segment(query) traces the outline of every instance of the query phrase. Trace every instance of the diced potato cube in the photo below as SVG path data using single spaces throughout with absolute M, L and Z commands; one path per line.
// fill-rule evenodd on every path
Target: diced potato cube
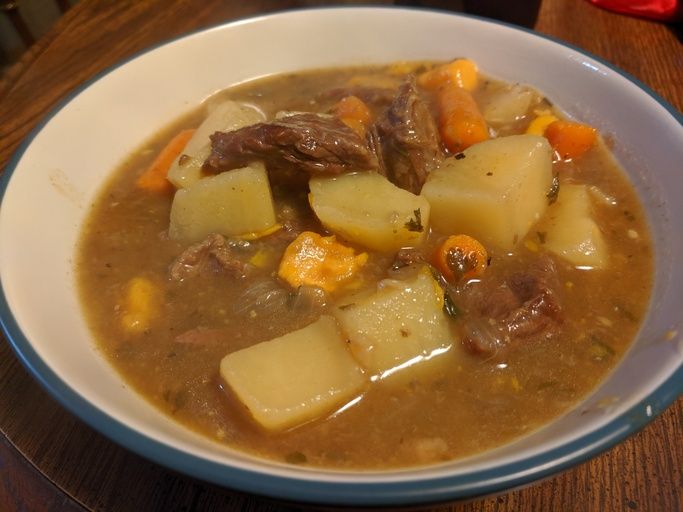
M 446 159 L 441 166 L 430 174 L 421 192 L 431 205 L 431 223 L 433 228 L 445 234 L 467 234 L 479 240 L 486 246 L 493 246 L 506 250 L 512 249 L 526 234 L 532 225 L 540 219 L 547 207 L 552 178 L 552 151 L 546 139 L 533 135 L 515 135 L 490 140 L 471 146 L 460 156 Z
M 402 247 L 418 245 L 424 237 L 429 223 L 430 205 L 424 198 L 413 194 L 394 185 L 384 177 L 375 172 L 360 172 L 333 177 L 311 178 L 309 200 L 312 208 L 325 227 L 345 239 L 374 250 L 386 252 L 396 251 Z
M 169 181 L 177 188 L 183 188 L 188 187 L 197 182 L 202 176 L 201 170 L 204 163 L 211 151 L 210 135 L 217 131 L 227 132 L 266 120 L 264 114 L 252 106 L 232 101 L 226 101 L 213 108 L 208 116 L 197 129 L 180 155 L 171 166 L 167 176 Z
M 225 356 L 220 363 L 220 374 L 258 423 L 269 430 L 282 430 L 296 426 L 327 414 L 341 407 L 360 394 L 366 384 L 367 379 L 346 348 L 346 344 L 333 317 L 323 316 L 316 322 L 304 328 Z
M 253 238 L 270 233 L 277 228 L 275 213 L 270 186 L 264 166 L 260 163 L 255 163 L 248 167 L 225 172 L 215 176 L 203 178 L 188 188 L 177 190 L 171 208 L 169 234 L 171 238 L 188 242 L 199 241 L 212 232 L 233 237 Z
M 482 113 L 487 123 L 496 127 L 517 121 L 527 115 L 531 106 L 538 98 L 537 93 L 532 89 L 526 86 L 516 84 L 514 85 L 507 85 L 498 89 L 484 100 L 482 106 Z
M 406 281 L 388 280 L 381 282 L 379 289 L 371 294 L 357 295 L 340 300 L 333 313 L 350 341 L 350 349 L 357 361 L 374 376 L 383 378 L 395 373 L 401 374 L 410 368 L 422 366 L 425 360 L 447 352 L 453 344 L 453 337 L 443 310 L 443 291 L 427 269 L 423 267 L 414 278 Z
M 560 188 L 557 200 L 554 204 L 550 206 L 543 221 L 538 225 L 538 230 L 545 233 L 545 247 L 550 251 L 564 258 L 576 266 L 600 269 L 608 266 L 608 250 L 602 234 L 598 226 L 592 218 L 591 211 L 590 193 L 586 185 L 563 184 Z

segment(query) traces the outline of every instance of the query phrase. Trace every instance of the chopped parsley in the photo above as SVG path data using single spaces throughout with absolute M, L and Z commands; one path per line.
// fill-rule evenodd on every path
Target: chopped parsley
M 406 221 L 405 226 L 408 231 L 419 232 L 423 232 L 424 228 L 421 221 L 421 212 L 419 208 L 413 211 L 414 215 L 414 218 L 411 218 L 407 223 Z
M 444 292 L 444 300 L 443 311 L 449 316 L 453 318 L 457 318 L 461 313 L 459 309 L 453 301 L 448 292 Z

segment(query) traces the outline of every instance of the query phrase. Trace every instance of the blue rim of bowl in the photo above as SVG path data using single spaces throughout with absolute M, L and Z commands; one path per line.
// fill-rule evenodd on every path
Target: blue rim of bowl
M 407 480 L 358 482 L 330 482 L 270 474 L 250 469 L 230 467 L 181 451 L 147 436 L 125 425 L 90 403 L 58 377 L 36 352 L 15 321 L 0 281 L 0 325 L 18 358 L 34 378 L 63 406 L 86 423 L 118 444 L 168 468 L 227 488 L 293 502 L 354 506 L 419 505 L 479 497 L 530 484 L 581 463 L 607 450 L 644 427 L 683 394 L 683 364 L 679 367 L 647 397 L 600 428 L 572 441 L 543 453 L 503 465 L 470 473 Z M 251 23 L 303 10 L 337 10 L 382 9 L 397 11 L 413 11 L 468 18 L 521 31 L 570 49 L 605 66 L 634 84 L 663 107 L 683 126 L 683 116 L 670 104 L 638 79 L 598 57 L 562 40 L 515 25 L 474 15 L 423 8 L 355 6 L 351 7 L 323 7 L 315 9 L 294 9 L 236 19 L 194 31 L 150 47 L 102 71 L 82 84 L 60 101 L 27 136 L 8 163 L 0 180 L 0 205 L 18 163 L 39 132 L 68 104 L 92 84 L 137 58 L 161 47 L 206 31 L 246 23 Z

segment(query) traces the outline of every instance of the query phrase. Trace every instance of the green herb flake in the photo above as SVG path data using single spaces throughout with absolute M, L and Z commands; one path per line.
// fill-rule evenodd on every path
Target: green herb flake
M 628 309 L 619 304 L 615 304 L 614 306 L 614 310 L 630 321 L 634 322 L 638 321 L 637 317 Z
M 423 232 L 424 228 L 421 221 L 421 212 L 419 208 L 413 211 L 414 215 L 414 218 L 412 218 L 407 222 L 405 224 L 406 230 L 414 232 Z
M 295 451 L 290 453 L 285 456 L 285 461 L 290 464 L 303 464 L 307 462 L 307 458 L 305 454 L 299 451 Z
M 457 318 L 460 316 L 461 312 L 447 292 L 444 292 L 444 301 L 443 310 L 446 314 L 452 318 Z
M 453 157 L 457 160 L 460 160 L 465 158 L 466 156 L 465 154 L 461 152 L 462 153 L 458 153 Z
M 540 244 L 545 244 L 546 240 L 547 234 L 546 232 L 537 231 L 536 233 Z
M 550 189 L 546 196 L 548 200 L 548 206 L 556 202 L 559 193 L 560 187 L 560 183 L 558 174 L 554 174 L 552 180 Z
M 595 336 L 591 336 L 592 342 L 589 348 L 589 353 L 593 359 L 597 361 L 601 361 L 611 357 L 615 355 L 614 349 L 606 343 L 601 340 Z

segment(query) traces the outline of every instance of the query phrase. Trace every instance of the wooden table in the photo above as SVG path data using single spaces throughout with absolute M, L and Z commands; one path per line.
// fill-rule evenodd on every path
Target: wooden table
M 179 511 L 245 509 L 263 511 L 281 510 L 283 506 L 257 497 L 232 492 L 169 471 L 120 448 L 65 411 L 28 375 L 3 338 L 0 344 L 0 489 L 0 511 L 51 510 Z M 295 7 L 313 2 L 262 0 L 249 2 L 217 0 L 82 0 L 0 80 L 0 170 L 4 167 L 23 138 L 61 98 L 100 71 L 156 43 L 207 26 L 250 15 Z M 683 511 L 683 398 L 679 400 L 641 432 L 601 456 L 543 482 L 488 499 L 428 509 L 434 511 L 604 510 Z M 683 109 L 683 53 L 678 28 L 610 13 L 578 0 L 544 0 L 534 29 L 567 41 L 611 62 L 643 81 L 678 109 Z

